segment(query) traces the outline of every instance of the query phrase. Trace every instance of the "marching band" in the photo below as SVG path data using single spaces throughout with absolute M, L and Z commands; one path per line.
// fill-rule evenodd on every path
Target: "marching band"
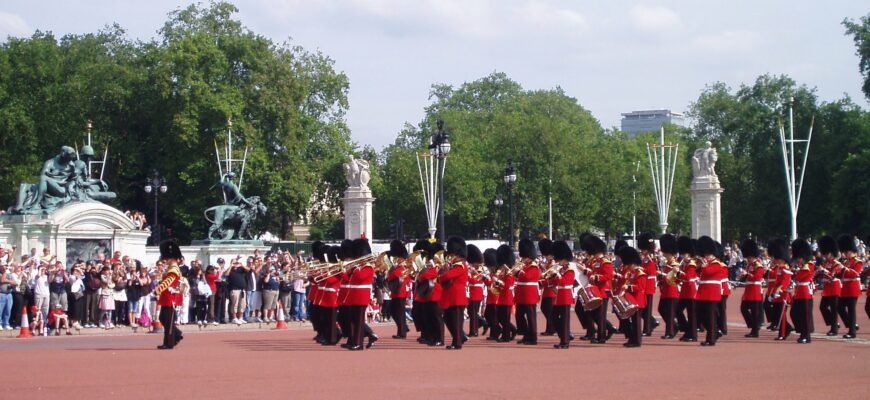
M 370 304 L 375 274 L 382 274 L 391 298 L 391 313 L 397 329 L 393 339 L 406 339 L 409 331 L 405 316 L 408 297 L 413 297 L 411 316 L 421 344 L 459 351 L 470 337 L 485 336 L 488 341 L 511 342 L 521 335 L 516 344 L 538 345 L 537 312 L 539 303 L 547 325 L 540 336 L 558 335 L 557 349 L 567 349 L 574 338 L 570 326 L 572 304 L 587 334 L 577 339 L 596 344 L 604 344 L 618 331 L 626 336 L 625 347 L 641 347 L 643 336 L 650 336 L 659 323 L 652 317 L 653 295 L 659 290 L 658 311 L 664 322 L 663 340 L 674 339 L 682 331 L 679 341 L 698 342 L 698 332 L 706 332 L 701 346 L 714 346 L 727 331 L 725 303 L 732 287 L 722 245 L 708 236 L 695 240 L 666 234 L 658 238 L 659 253 L 652 235 L 644 234 L 639 236 L 638 249 L 620 242 L 611 254 L 603 240 L 591 234 L 581 237 L 580 254 L 575 255 L 567 242 L 543 239 L 536 244 L 527 238 L 520 241 L 517 254 L 507 245 L 483 251 L 459 237 L 450 237 L 444 245 L 423 239 L 415 244 L 410 255 L 404 243 L 394 240 L 387 251 L 373 256 L 367 239 L 342 242 L 341 247 L 315 242 L 312 253 L 318 261 L 299 267 L 313 284 L 309 296 L 315 340 L 324 345 L 336 345 L 341 338 L 348 339 L 342 346 L 353 351 L 372 347 L 378 338 L 364 320 L 366 307 Z M 819 251 L 825 259 L 816 268 L 812 247 L 802 238 L 789 243 L 779 238 L 770 241 L 765 251 L 772 261 L 766 266 L 758 244 L 748 239 L 739 244 L 747 266 L 738 278 L 744 288 L 740 310 L 749 332 L 745 337 L 758 339 L 766 315 L 770 330 L 777 332 L 776 340 L 784 340 L 796 331 L 799 343 L 810 343 L 814 329 L 812 315 L 815 280 L 821 280 L 823 287 L 820 309 L 830 336 L 836 336 L 841 325 L 849 331 L 843 338 L 856 338 L 855 308 L 861 289 L 859 280 L 864 270 L 852 237 L 845 235 L 836 240 L 828 235 L 819 240 Z M 610 309 L 621 322 L 618 330 L 608 319 Z M 452 341 L 445 346 L 445 327 Z M 467 332 L 464 321 L 469 320 Z

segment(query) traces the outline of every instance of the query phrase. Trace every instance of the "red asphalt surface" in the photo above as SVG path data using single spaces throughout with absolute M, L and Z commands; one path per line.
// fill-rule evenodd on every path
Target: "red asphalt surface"
M 448 398 L 499 399 L 586 398 L 707 399 L 758 398 L 783 399 L 870 399 L 870 324 L 864 311 L 864 295 L 858 302 L 858 322 L 865 327 L 857 340 L 830 339 L 823 335 L 827 330 L 816 309 L 816 332 L 810 345 L 797 344 L 795 334 L 782 342 L 774 342 L 774 333 L 764 330 L 760 339 L 747 339 L 739 310 L 740 288 L 728 300 L 729 333 L 712 348 L 660 338 L 663 326 L 644 339 L 642 348 L 622 348 L 623 338 L 618 333 L 604 346 L 575 341 L 569 350 L 552 349 L 556 337 L 540 337 L 538 346 L 489 342 L 480 337 L 470 339 L 460 352 L 417 345 L 413 331 L 407 340 L 390 339 L 396 328 L 390 323 L 374 326 L 381 339 L 373 348 L 359 353 L 315 344 L 310 328 L 281 331 L 197 332 L 195 327 L 185 326 L 185 340 L 173 351 L 156 350 L 162 335 L 44 337 L 29 339 L 0 339 L 4 369 L 0 377 L 0 399 L 38 398 L 51 399 L 97 399 L 110 397 L 122 399 L 226 399 L 253 398 L 380 399 L 401 397 L 411 399 Z M 579 321 L 572 319 L 572 331 L 580 333 Z

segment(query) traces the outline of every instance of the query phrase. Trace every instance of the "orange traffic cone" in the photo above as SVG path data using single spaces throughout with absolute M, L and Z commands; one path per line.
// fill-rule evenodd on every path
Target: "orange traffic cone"
M 22 310 L 21 325 L 19 334 L 16 338 L 32 338 L 33 336 L 30 329 L 28 316 L 26 306 Z
M 154 318 L 152 321 L 152 326 L 151 324 L 152 329 L 151 333 L 164 333 L 164 328 L 161 323 L 160 324 L 159 318 Z M 155 308 L 155 314 L 159 314 L 159 310 L 159 306 Z
M 284 315 L 284 310 L 282 302 L 278 301 L 278 315 L 276 327 L 272 329 L 275 330 L 284 330 L 288 329 L 287 323 L 286 323 Z

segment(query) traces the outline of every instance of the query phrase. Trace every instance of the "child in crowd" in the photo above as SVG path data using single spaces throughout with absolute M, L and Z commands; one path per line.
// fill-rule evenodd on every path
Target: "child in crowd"
M 104 266 L 101 271 L 101 286 L 99 294 L 99 308 L 101 312 L 99 320 L 99 328 L 111 329 L 115 327 L 112 322 L 112 314 L 115 309 L 114 292 L 114 284 L 111 271 L 108 266 Z
M 31 330 L 34 334 L 38 335 L 42 334 L 47 335 L 45 322 L 43 314 L 39 306 L 34 305 L 31 309 L 33 321 L 31 325 Z
M 70 331 L 69 317 L 64 311 L 61 304 L 57 304 L 54 308 L 49 315 L 48 319 L 48 323 L 54 330 L 55 337 L 60 335 L 60 329 L 63 328 L 66 330 L 66 335 L 73 335 Z

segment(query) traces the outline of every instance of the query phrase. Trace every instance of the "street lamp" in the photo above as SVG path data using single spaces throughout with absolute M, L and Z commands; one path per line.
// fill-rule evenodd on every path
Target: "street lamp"
M 448 132 L 443 129 L 444 121 L 439 118 L 437 124 L 438 131 L 432 136 L 432 142 L 429 147 L 430 154 L 438 160 L 438 170 L 439 177 L 438 181 L 439 187 L 439 220 L 441 228 L 439 231 L 440 243 L 446 243 L 445 233 L 446 229 L 444 217 L 444 210 L 445 206 L 444 199 L 444 175 L 446 164 L 446 159 L 451 149 Z
M 497 195 L 495 199 L 493 200 L 493 204 L 496 208 L 497 214 L 495 225 L 495 230 L 496 232 L 500 232 L 500 213 L 501 207 L 504 203 L 504 202 L 501 197 L 501 195 Z
M 154 235 L 154 240 L 157 245 L 160 241 L 161 231 L 158 221 L 158 200 L 159 194 L 167 192 L 168 188 L 165 179 L 155 170 L 154 170 L 151 177 L 146 177 L 144 189 L 146 193 L 154 193 L 154 214 L 152 234 Z
M 508 159 L 508 163 L 504 173 L 504 182 L 506 183 L 508 191 L 509 231 L 509 246 L 513 249 L 514 239 L 514 226 L 513 209 L 512 190 L 513 184 L 517 178 L 513 164 L 512 159 Z

